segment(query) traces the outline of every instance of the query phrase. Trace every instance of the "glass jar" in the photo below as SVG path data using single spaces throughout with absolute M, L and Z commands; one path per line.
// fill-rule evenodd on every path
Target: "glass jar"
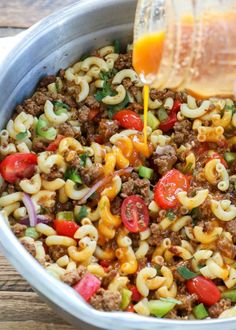
M 236 0 L 139 0 L 136 13 L 134 33 L 134 43 L 133 64 L 143 82 L 159 89 L 168 88 L 179 91 L 184 90 L 193 95 L 200 98 L 207 98 L 211 96 L 218 96 L 227 97 L 233 95 L 236 78 Z

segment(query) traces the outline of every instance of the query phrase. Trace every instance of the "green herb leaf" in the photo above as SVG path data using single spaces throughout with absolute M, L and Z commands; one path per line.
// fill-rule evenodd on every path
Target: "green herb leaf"
M 171 221 L 175 219 L 175 217 L 176 217 L 174 213 L 171 209 L 169 210 L 168 210 L 166 214 L 167 218 Z
M 187 279 L 185 280 L 191 279 L 197 276 L 197 274 L 191 271 L 185 266 L 181 266 L 177 268 L 177 272 L 184 278 Z
M 82 205 L 84 206 L 81 206 L 81 207 L 78 214 L 76 216 L 76 220 L 79 221 L 86 217 L 88 215 L 88 211 L 86 206 Z
M 108 116 L 111 120 L 112 118 L 115 114 L 121 110 L 126 108 L 130 102 L 130 100 L 128 95 L 126 92 L 126 95 L 123 101 L 119 104 L 112 106 L 108 106 L 107 110 L 108 114 Z
M 160 298 L 161 301 L 165 301 L 169 302 L 179 305 L 183 304 L 181 303 L 183 302 L 174 298 L 169 297 L 167 298 Z
M 16 140 L 20 140 L 24 139 L 28 136 L 28 132 L 26 130 L 25 132 L 21 132 L 16 135 Z
M 196 225 L 199 219 L 200 219 L 201 213 L 199 208 L 197 207 L 195 208 L 193 208 L 191 212 L 190 213 L 190 214 L 192 218 L 193 225 Z
M 121 51 L 121 46 L 120 41 L 116 39 L 117 40 L 114 40 L 113 44 L 114 48 L 114 52 L 119 54 Z
M 74 168 L 68 167 L 65 172 L 64 175 L 65 180 L 69 179 L 76 183 L 81 184 L 82 182 L 81 178 L 78 174 L 76 169 Z
M 79 156 L 81 161 L 81 165 L 84 166 L 86 165 L 86 161 L 88 157 L 88 155 L 89 154 L 85 153 L 83 154 L 82 154 Z

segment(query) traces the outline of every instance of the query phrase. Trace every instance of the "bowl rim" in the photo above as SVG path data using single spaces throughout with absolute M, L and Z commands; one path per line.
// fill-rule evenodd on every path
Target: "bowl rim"
M 143 329 L 156 330 L 157 326 L 185 326 L 189 327 L 202 325 L 203 326 L 226 325 L 235 321 L 236 317 L 217 319 L 193 320 L 186 320 L 160 319 L 152 317 L 147 317 L 132 313 L 118 312 L 105 312 L 99 311 L 93 308 L 80 297 L 72 288 L 58 280 L 46 272 L 44 268 L 27 252 L 10 229 L 8 224 L 0 212 L 0 245 L 5 256 L 21 275 L 40 293 L 62 309 L 79 320 L 80 319 L 86 323 L 106 329 L 135 329 L 139 330 Z M 38 38 L 42 37 L 45 31 L 56 24 L 62 25 L 63 21 L 78 10 L 83 10 L 85 13 L 91 11 L 93 6 L 102 7 L 109 5 L 117 5 L 117 0 L 106 0 L 105 2 L 98 0 L 81 0 L 62 9 L 61 9 L 41 20 L 22 33 L 22 37 L 18 39 L 15 45 L 9 52 L 6 57 L 0 64 L 0 70 L 3 74 L 1 79 L 5 79 L 8 71 L 15 59 L 26 49 L 28 44 Z M 129 2 L 131 3 L 136 0 L 119 0 L 120 4 Z

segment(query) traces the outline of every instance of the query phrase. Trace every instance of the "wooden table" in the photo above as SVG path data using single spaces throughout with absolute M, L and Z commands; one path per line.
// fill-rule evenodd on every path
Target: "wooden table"
M 13 268 L 0 252 L 0 330 L 72 330 L 75 329 L 63 320 L 43 302 L 27 283 Z M 8 1 L 0 0 L 0 37 L 13 36 L 27 28 L 45 16 L 58 9 L 77 1 L 75 0 L 24 0 L 10 0 Z

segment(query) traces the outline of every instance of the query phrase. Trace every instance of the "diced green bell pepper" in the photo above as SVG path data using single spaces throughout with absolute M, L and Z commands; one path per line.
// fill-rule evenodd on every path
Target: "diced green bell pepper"
M 157 317 L 162 317 L 166 315 L 169 312 L 175 307 L 175 303 L 170 302 L 166 301 L 156 300 L 150 300 L 148 303 L 148 307 L 150 311 L 150 315 L 151 314 Z
M 222 292 L 221 296 L 223 297 L 221 298 L 226 298 L 231 300 L 232 302 L 236 302 L 236 289 L 229 289 L 231 290 L 227 290 L 223 292 Z
M 129 305 L 131 301 L 132 293 L 131 291 L 125 288 L 123 288 L 121 292 L 122 299 L 121 304 L 121 306 L 120 306 L 122 310 L 125 310 Z
M 37 240 L 39 237 L 40 236 L 36 229 L 33 227 L 28 227 L 25 232 L 25 236 L 33 238 L 35 240 Z
M 153 173 L 153 169 L 143 166 L 140 166 L 139 169 L 139 176 L 147 179 L 150 179 Z
M 193 313 L 197 319 L 203 319 L 207 317 L 208 317 L 208 313 L 204 305 L 202 303 L 198 305 L 193 308 Z
M 225 160 L 229 163 L 230 163 L 236 160 L 236 152 L 226 152 L 224 155 Z
M 73 221 L 74 219 L 74 213 L 71 211 L 61 211 L 63 212 L 58 212 L 56 215 L 56 219 L 59 220 L 64 220 Z
M 46 138 L 48 140 L 54 140 L 57 134 L 57 133 L 56 129 L 52 127 L 48 128 L 48 123 L 44 120 L 40 118 L 39 119 L 36 126 L 36 134 L 41 137 Z

